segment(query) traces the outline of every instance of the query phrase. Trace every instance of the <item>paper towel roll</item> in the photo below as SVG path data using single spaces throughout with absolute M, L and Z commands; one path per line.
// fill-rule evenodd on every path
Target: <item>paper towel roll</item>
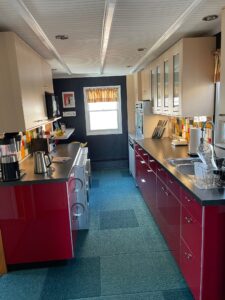
M 190 128 L 190 133 L 189 150 L 189 154 L 197 154 L 198 147 L 200 142 L 201 134 L 201 129 L 199 128 Z

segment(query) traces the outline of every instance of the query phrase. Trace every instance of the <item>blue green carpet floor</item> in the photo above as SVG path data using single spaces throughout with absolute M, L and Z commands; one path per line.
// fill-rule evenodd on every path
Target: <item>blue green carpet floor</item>
M 0 277 L 0 300 L 38 300 L 43 299 L 67 300 L 78 299 L 95 300 L 99 299 L 104 300 L 187 300 L 193 299 L 187 286 L 161 234 L 147 208 L 139 191 L 136 187 L 134 181 L 125 168 L 121 170 L 113 170 L 97 171 L 93 173 L 93 179 L 90 197 L 90 231 L 79 231 L 76 252 L 76 258 L 61 265 L 9 272 L 6 276 Z

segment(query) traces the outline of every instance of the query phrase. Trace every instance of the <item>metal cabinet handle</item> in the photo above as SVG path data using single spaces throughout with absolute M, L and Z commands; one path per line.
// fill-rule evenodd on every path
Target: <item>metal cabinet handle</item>
M 148 154 L 147 153 L 143 153 L 143 156 L 148 156 Z
M 170 179 L 169 182 L 170 184 L 174 184 L 174 181 Z
M 156 169 L 160 172 L 164 170 L 162 168 L 158 168 Z
M 185 196 L 185 200 L 187 200 L 187 202 L 191 202 L 191 198 L 190 200 L 187 196 Z
M 165 189 L 164 186 L 163 188 L 162 186 L 161 189 L 164 193 Z
M 149 162 L 151 163 L 156 162 L 154 160 L 150 159 Z
M 166 190 L 165 192 L 165 195 L 168 196 L 169 196 L 169 194 Z
M 150 169 L 147 169 L 148 174 L 149 173 L 152 173 L 154 171 Z
M 187 252 L 184 253 L 184 254 L 187 260 L 190 260 L 192 258 L 192 254 Z
M 72 205 L 71 210 L 72 216 L 72 220 L 74 221 L 79 217 L 83 215 L 85 211 L 85 206 L 81 203 L 76 203 Z M 79 211 L 78 207 L 82 207 L 81 208 L 80 212 L 77 211 Z
M 139 151 L 142 151 L 142 148 L 138 148 Z
M 76 184 L 75 183 L 75 187 L 73 191 L 73 192 L 77 192 L 76 193 L 83 189 L 84 184 L 82 180 L 78 178 L 75 178 L 75 182 L 76 181 L 80 182 L 81 186 L 81 188 L 77 188 Z
M 145 161 L 142 160 L 141 162 L 140 160 L 141 164 L 145 164 Z
M 193 221 L 191 217 L 186 216 L 185 219 L 188 224 L 192 223 Z

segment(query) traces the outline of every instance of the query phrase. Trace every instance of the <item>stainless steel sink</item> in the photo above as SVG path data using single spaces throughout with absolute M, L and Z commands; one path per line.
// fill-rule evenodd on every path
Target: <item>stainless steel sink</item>
M 189 164 L 194 165 L 194 162 L 202 162 L 200 158 L 196 157 L 196 158 L 187 157 L 189 158 L 180 158 L 172 159 L 174 158 L 168 159 L 167 160 L 171 165 L 176 166 L 180 165 Z
M 188 164 L 181 164 L 176 166 L 176 170 L 181 173 L 185 175 L 195 175 L 194 164 L 192 163 Z

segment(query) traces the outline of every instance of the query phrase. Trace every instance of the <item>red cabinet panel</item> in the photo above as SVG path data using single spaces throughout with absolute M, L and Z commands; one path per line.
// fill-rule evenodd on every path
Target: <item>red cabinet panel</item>
M 184 277 L 187 283 L 190 288 L 195 299 L 196 300 L 200 300 L 200 269 L 201 271 L 200 264 L 200 260 L 195 257 L 194 255 L 182 239 L 181 240 L 181 254 L 180 267 Z
M 180 207 L 180 203 L 172 193 L 168 190 L 167 186 L 158 179 L 157 182 L 157 198 L 158 218 L 158 222 L 161 230 L 167 242 L 169 247 L 177 262 L 179 263 L 180 259 Z
M 49 184 L 39 184 L 8 187 L 0 187 L 0 223 L 5 251 L 6 260 L 7 264 L 25 263 L 52 260 L 72 258 L 73 254 L 72 242 L 71 237 L 70 222 L 66 183 L 53 183 Z M 12 208 L 10 213 L 8 201 Z
M 182 206 L 181 221 L 181 234 L 183 239 L 190 249 L 195 255 L 195 257 L 199 259 L 200 261 L 201 256 L 202 236 L 202 227 L 200 223 L 192 216 L 188 210 L 183 207 Z
M 196 219 L 199 223 L 202 223 L 202 208 L 197 202 L 192 195 L 182 188 L 180 188 L 180 199 L 182 203 L 183 206 L 190 211 L 190 212 Z
M 180 185 L 168 172 L 167 175 L 167 185 L 171 192 L 179 199 L 180 197 Z

